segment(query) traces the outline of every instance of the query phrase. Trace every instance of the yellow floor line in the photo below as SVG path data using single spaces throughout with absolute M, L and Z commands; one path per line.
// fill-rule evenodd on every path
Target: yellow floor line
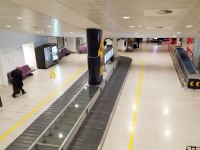
M 76 72 L 67 80 L 56 90 L 52 93 L 44 100 L 40 103 L 32 110 L 25 116 L 13 126 L 9 129 L 1 136 L 0 137 L 0 141 L 2 141 L 4 139 L 11 133 L 19 126 L 24 122 L 35 112 L 40 108 L 52 98 L 63 88 L 70 82 L 78 75 L 86 68 L 86 65 L 85 65 L 82 67 Z
M 138 87 L 136 99 L 134 112 L 133 116 L 132 125 L 132 129 L 130 135 L 128 150 L 132 150 L 133 149 L 134 137 L 134 132 L 135 134 L 134 130 L 136 126 L 137 117 L 138 111 L 139 99 L 140 101 L 141 88 L 143 79 L 144 67 L 144 63 L 142 61 L 135 59 L 133 59 L 139 62 L 139 64 L 140 62 L 142 66 L 140 72 L 140 77 Z

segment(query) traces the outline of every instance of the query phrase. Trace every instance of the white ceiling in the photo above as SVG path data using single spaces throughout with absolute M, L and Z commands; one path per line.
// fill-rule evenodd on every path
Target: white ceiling
M 110 37 L 114 36 L 119 37 L 170 37 L 174 36 L 179 37 L 195 37 L 199 36 L 200 26 L 200 0 L 0 0 L 0 28 L 5 28 L 34 34 L 54 36 L 83 36 L 85 33 L 85 29 L 90 28 L 101 28 L 104 32 L 104 37 Z M 161 10 L 169 10 L 174 11 L 170 14 L 157 14 Z M 123 16 L 129 16 L 129 19 L 123 19 Z M 192 28 L 187 28 L 186 25 L 192 25 Z M 18 16 L 24 18 L 21 20 L 17 19 Z M 181 34 L 177 34 L 177 32 L 181 32 Z M 131 28 L 130 26 L 135 26 Z

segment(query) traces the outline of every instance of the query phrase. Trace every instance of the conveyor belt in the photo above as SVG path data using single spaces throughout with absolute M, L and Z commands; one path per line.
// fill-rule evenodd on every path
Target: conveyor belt
M 194 65 L 187 54 L 186 53 L 184 49 L 182 48 L 176 48 L 177 51 L 184 65 L 189 73 L 190 74 L 196 74 L 197 73 L 196 69 Z
M 6 150 L 27 150 L 36 140 L 47 127 L 55 118 L 60 112 L 80 90 L 87 82 L 88 80 L 88 72 L 86 72 L 61 96 L 40 116 L 22 133 L 19 137 L 6 148 Z
M 100 95 L 90 112 L 87 116 L 81 127 L 79 129 L 76 135 L 71 144 L 68 148 L 68 150 L 97 150 L 103 136 L 104 132 L 106 128 L 112 111 L 116 102 L 119 93 L 125 80 L 127 74 L 132 61 L 130 58 L 126 57 L 121 57 L 120 60 L 119 65 L 111 78 L 106 85 L 106 86 Z

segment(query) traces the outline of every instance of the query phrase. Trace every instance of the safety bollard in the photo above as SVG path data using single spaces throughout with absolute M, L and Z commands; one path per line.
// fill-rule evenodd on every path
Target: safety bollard
M 3 105 L 1 100 L 1 96 L 0 98 L 0 107 L 4 106 Z

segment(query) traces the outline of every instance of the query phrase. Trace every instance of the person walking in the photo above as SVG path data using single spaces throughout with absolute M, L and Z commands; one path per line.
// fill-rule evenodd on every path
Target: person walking
M 24 89 L 23 88 L 23 84 L 22 80 L 23 78 L 22 73 L 20 69 L 20 67 L 16 67 L 16 69 L 11 72 L 11 77 L 13 77 L 13 92 L 12 97 L 16 98 L 16 94 L 18 94 L 21 90 L 22 94 L 25 94 L 26 93 Z

